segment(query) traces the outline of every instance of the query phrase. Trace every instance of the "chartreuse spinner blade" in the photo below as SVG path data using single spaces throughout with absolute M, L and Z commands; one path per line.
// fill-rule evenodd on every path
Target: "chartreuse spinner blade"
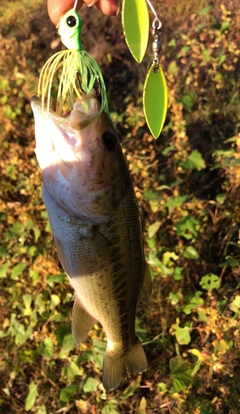
M 150 0 L 123 0 L 122 11 L 122 21 L 126 42 L 134 58 L 139 62 L 143 59 L 148 43 L 149 21 L 149 16 L 147 7 L 147 3 L 155 16 L 152 26 L 153 30 L 152 32 L 154 37 L 153 46 L 154 58 L 151 66 L 147 74 L 144 86 L 143 99 L 144 114 L 146 119 L 147 124 L 153 136 L 157 139 L 160 134 L 165 121 L 168 103 L 168 96 L 166 79 L 159 62 L 160 30 L 162 25 Z
M 137 62 L 141 62 L 145 54 L 148 42 L 149 30 L 149 17 L 147 5 L 145 0 L 123 0 L 122 9 L 122 22 L 125 38 L 130 51 Z
M 161 23 L 159 19 L 155 18 L 152 25 L 153 29 L 153 33 L 154 39 L 152 47 L 154 54 L 154 59 L 148 72 L 147 75 L 144 86 L 143 97 L 144 114 L 149 128 L 152 134 L 156 138 L 158 138 L 160 134 L 164 124 L 166 117 L 168 102 L 168 92 L 166 80 L 164 73 L 160 65 L 159 60 L 159 49 L 160 43 L 159 39 L 160 35 Z
M 82 21 L 76 10 L 77 0 L 76 0 L 74 8 L 68 11 L 61 19 L 59 25 L 59 32 L 62 42 L 69 50 L 60 51 L 51 57 L 45 64 L 40 75 L 38 89 L 38 94 L 42 99 L 42 105 L 49 113 L 50 109 L 55 109 L 59 116 L 72 110 L 75 99 L 81 99 L 82 94 L 88 94 L 93 88 L 97 88 L 101 96 L 101 106 L 99 116 L 104 109 L 109 114 L 106 90 L 101 71 L 97 63 L 90 54 L 82 50 L 81 39 L 81 33 Z M 91 121 L 96 120 L 95 116 Z

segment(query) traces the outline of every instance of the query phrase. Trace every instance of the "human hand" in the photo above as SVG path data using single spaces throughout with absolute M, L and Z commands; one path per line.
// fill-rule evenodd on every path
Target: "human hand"
M 59 21 L 62 15 L 72 8 L 74 4 L 74 0 L 47 0 L 48 12 L 50 18 L 54 24 L 58 24 Z M 78 0 L 77 7 L 78 10 L 82 5 L 83 3 L 84 2 L 89 5 L 96 3 L 96 5 L 104 14 L 109 15 L 113 15 L 117 13 L 118 9 L 118 0 Z

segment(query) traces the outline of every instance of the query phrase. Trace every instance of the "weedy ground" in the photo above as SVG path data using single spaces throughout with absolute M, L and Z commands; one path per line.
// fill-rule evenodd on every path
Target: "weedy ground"
M 110 413 L 157 413 L 236 414 L 240 412 L 240 330 L 239 325 L 240 303 L 239 269 L 240 257 L 239 227 L 240 219 L 240 94 L 239 90 L 240 58 L 240 21 L 238 0 L 200 0 L 154 2 L 163 22 L 161 60 L 169 88 L 169 107 L 165 126 L 158 140 L 152 138 L 145 124 L 142 107 L 142 87 L 151 56 L 151 46 L 142 65 L 135 64 L 125 45 L 119 17 L 105 18 L 98 11 L 84 10 L 83 45 L 99 62 L 106 80 L 111 111 L 131 170 L 145 228 L 146 255 L 153 279 L 153 295 L 148 303 L 141 302 L 138 309 L 137 331 L 144 344 L 149 363 L 148 371 L 125 382 L 115 391 L 106 396 L 100 381 L 105 338 L 100 326 L 95 326 L 84 343 L 77 350 L 72 339 L 70 325 L 72 302 L 72 291 L 59 265 L 41 195 L 41 175 L 34 153 L 34 125 L 29 100 L 36 91 L 39 72 L 47 58 L 61 48 L 58 37 L 41 1 L 20 0 L 10 1 L 2 0 L 0 7 L 0 104 L 0 158 L 1 174 L 0 197 L 0 272 L 1 284 L 0 331 L 1 413 Z

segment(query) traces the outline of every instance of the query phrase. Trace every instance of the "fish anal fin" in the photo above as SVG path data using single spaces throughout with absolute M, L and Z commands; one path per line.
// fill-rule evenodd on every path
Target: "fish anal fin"
M 145 353 L 141 343 L 137 337 L 137 343 L 133 346 L 131 348 L 127 354 L 123 356 L 111 355 L 111 350 L 107 348 L 104 356 L 102 382 L 105 389 L 108 392 L 116 388 L 120 383 L 122 378 L 126 377 L 128 372 L 133 373 L 143 372 L 143 371 L 147 370 L 147 361 Z
M 141 291 L 141 295 L 143 299 L 147 299 L 150 297 L 152 290 L 152 283 L 151 276 L 147 263 L 145 263 L 145 268 L 143 282 Z
M 78 297 L 75 294 L 75 299 L 73 308 L 72 319 L 72 333 L 74 341 L 75 342 L 77 346 L 84 340 L 88 333 L 92 328 L 95 323 L 97 322 L 91 315 L 86 312 L 81 303 Z

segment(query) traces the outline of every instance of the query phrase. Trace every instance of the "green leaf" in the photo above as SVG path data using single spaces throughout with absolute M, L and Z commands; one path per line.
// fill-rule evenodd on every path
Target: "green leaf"
M 120 414 L 120 413 L 117 409 L 117 401 L 115 399 L 111 399 L 111 400 L 107 402 L 105 406 L 103 408 L 101 412 L 101 414 Z
M 176 226 L 177 234 L 187 239 L 188 240 L 192 240 L 192 239 L 197 237 L 198 233 L 196 229 L 196 226 L 199 225 L 199 221 L 193 217 L 189 216 L 184 216 L 186 217 L 183 217 L 177 222 L 175 226 Z
M 225 61 L 227 57 L 226 55 L 220 55 L 219 58 L 218 62 L 217 67 L 220 67 Z
M 142 328 L 140 325 L 140 320 L 137 318 L 136 317 L 135 324 L 135 328 L 137 336 L 142 340 L 140 341 L 146 341 L 148 337 L 148 333 L 146 329 Z
M 0 246 L 0 258 L 6 255 L 7 253 L 7 248 L 5 246 L 1 245 Z
M 16 336 L 18 332 L 20 333 L 24 333 L 25 331 L 24 325 L 19 323 L 16 318 L 16 315 L 12 313 L 11 318 L 11 320 L 9 330 L 12 336 Z
M 26 342 L 26 340 L 30 337 L 32 333 L 32 329 L 31 326 L 27 326 L 29 327 L 25 330 L 25 326 L 20 324 L 22 328 L 21 331 L 20 329 L 16 335 L 15 340 L 16 345 L 22 346 L 21 345 Z
M 221 33 L 223 33 L 227 30 L 228 30 L 230 26 L 230 22 L 228 21 L 224 21 L 221 25 Z
M 163 155 L 166 155 L 172 152 L 173 151 L 175 151 L 175 147 L 172 145 L 170 146 L 168 146 L 164 148 L 161 152 Z M 166 187 L 168 187 L 167 185 Z
M 185 169 L 188 170 L 194 170 L 192 169 L 200 170 L 206 167 L 206 165 L 204 159 L 203 160 L 201 153 L 197 150 L 193 150 L 195 151 L 192 151 L 188 158 L 184 161 L 179 164 Z
M 171 330 L 172 328 L 172 335 L 175 335 L 177 340 L 180 345 L 187 345 L 191 341 L 190 330 L 192 329 L 187 326 L 184 326 L 182 329 L 179 325 L 180 321 L 178 317 L 176 323 L 177 324 L 173 324 Z
M 11 238 L 15 236 L 20 236 L 24 231 L 24 225 L 22 223 L 18 222 L 16 223 L 8 229 L 7 234 L 7 240 L 13 239 Z
M 176 76 L 178 75 L 179 71 L 179 67 L 177 65 L 176 61 L 172 61 L 169 65 L 167 69 L 168 73 L 172 74 Z
M 149 128 L 153 136 L 157 139 L 160 134 L 164 124 L 166 116 L 168 103 L 168 93 L 166 80 L 162 69 L 160 66 L 155 72 L 155 66 L 153 63 L 147 75 L 144 86 L 143 98 L 144 114 Z
M 24 315 L 30 315 L 32 312 L 31 306 L 32 300 L 32 295 L 30 294 L 27 294 L 23 295 L 23 300 L 25 308 L 24 311 Z
M 200 284 L 202 287 L 204 289 L 208 291 L 209 291 L 213 289 L 218 289 L 220 286 L 220 281 L 219 277 L 215 274 L 209 273 L 207 274 L 201 278 L 200 283 Z
M 63 339 L 62 346 L 62 347 L 67 354 L 73 349 L 76 347 L 76 346 L 73 339 L 72 334 L 73 333 L 68 333 L 70 334 L 66 334 Z
M 170 292 L 168 296 L 168 298 L 173 306 L 175 306 L 182 298 L 182 294 L 179 292 Z
M 177 266 L 176 267 L 174 270 L 173 278 L 177 281 L 182 279 L 182 275 L 183 267 Z
M 166 205 L 169 209 L 169 211 L 170 211 L 178 207 L 182 206 L 185 202 L 187 200 L 188 196 L 184 195 L 184 196 L 173 197 L 169 197 L 167 201 Z
M 54 294 L 53 294 L 49 297 L 51 297 L 50 308 L 50 309 L 54 309 L 60 302 L 60 299 L 58 295 Z
M 37 411 L 36 412 L 35 410 L 36 414 L 48 414 L 46 408 L 46 406 L 44 405 L 40 406 L 38 406 L 36 407 Z
M 6 278 L 7 276 L 8 269 L 10 265 L 10 263 L 7 263 L 0 266 L 0 278 Z
M 186 94 L 185 96 L 184 94 L 181 100 L 182 103 L 185 109 L 189 112 L 191 112 L 194 102 L 193 98 L 192 97 L 192 96 Z
M 99 380 L 91 377 L 87 377 L 84 383 L 83 388 L 84 393 L 88 393 L 86 392 L 92 393 L 97 391 L 99 384 Z
M 161 393 L 163 393 L 167 392 L 167 387 L 165 383 L 161 382 L 159 383 L 158 384 L 158 389 L 159 389 Z
M 214 351 L 215 355 L 221 353 L 219 354 L 224 354 L 229 350 L 229 346 L 225 340 L 223 339 L 217 339 L 213 341 L 212 344 L 214 348 Z
M 32 381 L 29 386 L 29 392 L 26 399 L 25 407 L 26 411 L 28 411 L 34 406 L 36 399 L 38 395 L 37 385 L 36 385 L 34 381 Z
M 147 5 L 146 0 L 123 0 L 122 9 L 122 23 L 125 36 L 126 42 L 134 58 L 139 62 L 141 62 L 145 54 L 148 42 L 149 30 L 149 17 Z
M 219 267 L 224 267 L 229 265 L 230 266 L 235 267 L 239 267 L 240 262 L 238 260 L 231 256 L 226 256 L 225 258 L 226 260 L 220 264 L 219 263 Z
M 184 313 L 186 314 L 190 314 L 192 310 L 198 307 L 203 305 L 204 304 L 204 300 L 200 297 L 202 294 L 202 292 L 198 291 L 192 297 L 189 302 L 183 309 Z
M 16 265 L 12 268 L 11 275 L 11 279 L 16 280 L 18 280 L 19 275 L 25 270 L 28 265 L 27 263 L 20 263 Z
M 12 164 L 13 165 L 9 165 L 6 170 L 7 174 L 12 180 L 16 180 L 16 166 Z
M 38 348 L 38 352 L 45 358 L 53 358 L 54 353 L 53 346 L 53 340 L 50 338 L 45 338 L 44 341 L 39 344 Z
M 239 314 L 240 312 L 240 295 L 238 295 L 234 298 L 233 302 L 229 305 L 230 310 L 234 312 Z
M 45 303 L 42 298 L 42 296 L 43 295 L 40 294 L 36 295 L 36 298 L 34 302 L 35 304 L 36 310 L 41 316 L 42 314 L 45 310 Z
M 197 372 L 200 368 L 204 359 L 202 355 L 199 350 L 194 348 L 194 349 L 187 351 L 198 358 L 197 362 L 194 365 L 191 375 L 193 377 Z
M 202 49 L 203 60 L 205 63 L 209 63 L 211 61 L 211 57 L 210 53 L 208 49 L 204 49 L 203 51 Z
M 177 58 L 179 58 L 186 55 L 191 49 L 191 47 L 189 46 L 183 46 L 177 56 Z
M 176 45 L 176 39 L 172 38 L 174 39 L 172 39 L 168 42 L 168 46 L 173 47 L 177 46 Z
M 157 220 L 157 221 L 150 225 L 149 224 L 148 231 L 148 237 L 150 238 L 154 237 L 154 236 L 157 232 L 158 231 L 161 224 L 161 222 Z
M 47 276 L 46 280 L 48 285 L 51 287 L 55 286 L 54 285 L 54 283 L 60 283 L 64 282 L 64 281 L 66 277 L 64 273 L 60 273 L 62 274 L 51 275 Z
M 84 372 L 83 368 L 80 365 L 80 367 L 73 361 L 71 361 L 69 365 L 64 366 L 61 373 L 61 381 L 64 381 L 66 377 L 66 382 L 70 382 L 70 383 L 74 380 L 75 376 L 82 376 Z
M 212 6 L 206 6 L 206 7 L 202 9 L 199 13 L 201 15 L 205 15 L 209 13 L 209 11 L 214 7 Z
M 195 248 L 193 246 L 189 246 L 185 249 L 184 253 L 184 257 L 186 258 L 195 259 L 199 258 L 199 255 Z
M 37 242 L 41 234 L 41 232 L 38 226 L 36 225 L 34 225 L 34 230 L 33 228 L 34 232 L 34 238 L 35 242 Z
M 163 275 L 169 275 L 173 274 L 174 269 L 166 267 L 159 259 L 152 254 L 150 252 L 148 263 L 152 266 L 156 267 L 160 269 Z
M 100 368 L 102 368 L 103 361 L 105 349 L 106 349 L 106 342 L 100 340 L 96 338 L 94 338 L 93 341 L 93 347 L 94 347 L 91 359 L 94 361 L 95 365 L 99 367 Z
M 128 387 L 123 391 L 120 397 L 120 401 L 122 402 L 126 401 L 127 398 L 134 395 L 134 394 L 139 388 L 139 381 L 135 380 L 137 381 L 132 381 Z
M 104 341 L 102 341 L 96 338 L 93 338 L 93 344 L 94 350 L 97 350 L 98 352 L 99 353 L 104 354 L 106 349 L 107 343 Z
M 77 386 L 76 384 L 72 384 L 64 388 L 60 391 L 60 397 L 59 395 L 60 401 L 67 402 L 71 399 L 70 398 L 77 394 Z
M 181 356 L 178 356 L 171 359 L 170 362 L 171 377 L 173 382 L 173 385 L 172 392 L 176 392 L 178 393 L 184 390 L 192 381 L 191 372 L 192 372 L 189 365 L 186 361 L 183 360 Z
M 200 322 L 207 322 L 207 318 L 208 320 L 205 310 L 199 309 L 198 309 L 198 318 Z
M 176 261 L 180 258 L 179 257 L 175 252 L 167 251 L 165 252 L 164 252 L 162 261 L 165 266 L 169 266 L 170 267 L 174 265 L 174 261 Z
M 139 414 L 146 414 L 147 410 L 146 412 L 147 405 L 147 401 L 145 397 L 142 397 L 140 401 L 140 403 L 138 407 L 137 412 Z

